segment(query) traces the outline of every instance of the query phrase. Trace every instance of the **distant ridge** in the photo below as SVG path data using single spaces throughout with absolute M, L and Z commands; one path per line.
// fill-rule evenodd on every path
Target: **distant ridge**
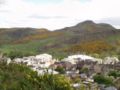
M 120 30 L 117 29 L 112 26 L 112 25 L 104 23 L 96 23 L 90 20 L 88 20 L 77 24 L 74 26 L 68 27 L 61 29 L 53 31 L 50 31 L 44 28 L 40 29 L 30 28 L 3 28 L 0 29 L 0 46 L 1 44 L 0 50 L 5 51 L 15 50 L 22 51 L 23 53 L 24 49 L 26 52 L 42 53 L 43 52 L 55 52 L 60 53 L 58 52 L 63 52 L 67 49 L 65 48 L 69 48 L 70 51 L 68 52 L 72 52 L 70 48 L 76 47 L 80 45 L 80 47 L 86 46 L 85 48 L 89 48 L 87 46 L 92 45 L 94 47 L 90 47 L 93 49 L 95 47 L 99 49 L 104 47 L 103 52 L 104 50 L 107 51 L 108 48 L 106 49 L 105 47 L 111 47 L 111 46 L 116 44 L 119 39 L 120 41 Z M 77 49 L 78 51 L 82 49 Z M 86 52 L 86 49 L 82 50 L 84 51 L 85 50 Z M 91 48 L 90 50 L 92 51 Z M 13 46 L 14 44 L 14 48 Z M 100 45 L 101 44 L 103 45 Z M 96 45 L 98 46 L 95 46 Z M 8 50 L 5 50 L 6 49 Z

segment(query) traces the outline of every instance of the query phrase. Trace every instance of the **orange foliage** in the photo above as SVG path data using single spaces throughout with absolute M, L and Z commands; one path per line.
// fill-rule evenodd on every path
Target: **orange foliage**
M 93 53 L 100 53 L 104 51 L 112 50 L 114 47 L 106 42 L 104 41 L 93 41 L 89 42 L 85 42 L 75 45 L 74 45 L 71 47 L 66 49 L 65 51 L 70 52 L 80 52 Z
M 59 36 L 63 34 L 62 33 L 56 32 L 42 32 L 44 33 L 40 33 L 28 36 L 19 40 L 15 41 L 14 44 L 17 44 L 29 42 L 29 41 L 34 40 L 45 39 L 51 37 Z

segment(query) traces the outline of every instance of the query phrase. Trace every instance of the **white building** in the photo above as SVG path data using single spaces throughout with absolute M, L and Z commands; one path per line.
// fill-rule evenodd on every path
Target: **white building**
M 95 58 L 90 56 L 84 55 L 71 55 L 73 56 L 69 56 L 66 58 L 62 60 L 67 61 L 68 61 L 72 63 L 73 64 L 75 64 L 79 61 L 83 61 L 87 60 L 91 61 L 95 61 Z
M 48 54 L 41 54 L 39 55 L 26 57 L 13 59 L 15 60 L 13 61 L 16 63 L 21 63 L 26 64 L 26 65 L 31 67 L 34 71 L 41 72 L 39 69 L 43 69 L 44 71 L 45 68 L 49 68 L 50 65 L 54 64 L 55 60 L 53 60 L 52 56 Z
M 52 55 L 46 54 L 39 54 L 41 55 L 37 55 L 36 58 L 36 59 L 39 63 L 40 65 L 41 63 L 42 67 L 48 68 L 51 64 L 54 64 L 55 60 L 53 60 Z
M 103 61 L 103 64 L 114 64 L 119 62 L 119 59 L 116 57 L 105 57 Z
M 49 70 L 46 69 L 44 70 L 38 70 L 37 69 L 38 75 L 42 75 L 46 73 L 49 74 L 60 74 L 58 72 L 51 69 L 47 69 Z
M 42 62 L 48 61 L 52 60 L 52 55 L 46 54 L 39 54 L 41 55 L 36 55 L 36 59 L 40 60 Z

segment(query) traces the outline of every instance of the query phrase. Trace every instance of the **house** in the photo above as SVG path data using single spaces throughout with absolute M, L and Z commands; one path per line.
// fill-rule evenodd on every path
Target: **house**
M 103 64 L 103 59 L 97 58 L 95 58 L 95 61 L 99 64 Z
M 9 58 L 7 58 L 7 65 L 9 65 L 10 64 L 12 60 Z
M 75 90 L 79 90 L 80 88 L 80 86 L 83 86 L 79 83 L 76 83 L 72 84 L 73 88 L 75 88 Z
M 39 55 L 26 57 L 20 58 L 15 58 L 13 61 L 16 63 L 20 64 L 24 64 L 28 66 L 35 71 L 37 71 L 40 75 L 40 73 L 44 73 L 44 69 L 49 68 L 53 63 L 54 65 L 55 60 L 53 60 L 52 56 L 48 54 L 41 54 Z M 54 74 L 58 73 L 54 71 L 53 71 Z M 51 72 L 51 70 L 48 71 Z
M 73 69 L 75 65 L 74 65 L 71 63 L 67 61 L 56 61 L 55 63 L 50 66 L 50 68 L 55 69 L 58 67 L 62 67 L 63 68 L 67 71 L 72 70 Z M 76 68 L 75 67 L 75 69 L 76 69 Z
M 39 55 L 26 57 L 13 59 L 15 60 L 13 61 L 16 63 L 22 63 L 28 65 L 26 66 L 31 66 L 31 65 L 36 67 L 47 68 L 56 61 L 54 60 L 53 60 L 51 55 L 47 54 L 41 54 Z
M 86 74 L 85 73 L 81 73 L 83 74 L 80 74 L 80 78 L 86 80 L 88 78 Z
M 94 72 L 97 73 L 101 73 L 102 71 L 102 66 L 98 64 L 94 65 Z
M 47 62 L 51 60 L 52 60 L 52 55 L 46 54 L 39 54 L 41 55 L 37 55 L 34 57 L 38 60 L 40 60 L 40 62 Z
M 1 52 L 0 54 L 0 59 L 2 59 L 3 58 L 3 54 Z
M 78 62 L 82 62 L 83 61 L 87 63 L 88 61 L 88 63 L 92 62 L 96 62 L 100 64 L 102 63 L 102 59 L 98 59 L 87 55 L 77 54 L 79 55 L 74 55 L 68 56 L 68 57 L 63 59 L 63 61 L 67 61 L 73 64 L 77 64 Z
M 120 70 L 120 62 L 119 62 L 114 65 L 114 69 L 119 70 Z
M 46 73 L 49 74 L 58 74 L 60 73 L 51 69 L 40 69 L 42 70 L 37 70 L 38 74 L 38 75 L 42 75 Z
M 105 57 L 103 61 L 104 61 L 103 64 L 114 64 L 119 62 L 119 59 L 116 57 Z
M 22 63 L 23 59 L 22 61 L 22 58 L 16 58 L 12 61 L 18 64 Z

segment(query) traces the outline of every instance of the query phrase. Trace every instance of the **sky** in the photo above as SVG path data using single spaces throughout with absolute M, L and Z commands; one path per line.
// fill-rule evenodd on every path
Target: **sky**
M 46 28 L 50 30 L 54 30 L 70 26 L 72 26 L 83 21 L 88 20 L 92 20 L 96 22 L 97 23 L 108 23 L 112 25 L 117 28 L 120 28 L 120 10 L 119 12 L 120 6 L 120 0 L 0 0 L 0 26 L 1 28 L 20 27 L 25 27 L 42 28 Z

